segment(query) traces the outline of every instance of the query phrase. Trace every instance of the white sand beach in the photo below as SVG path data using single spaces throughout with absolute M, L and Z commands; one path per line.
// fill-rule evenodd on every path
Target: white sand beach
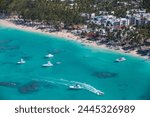
M 97 45 L 96 42 L 87 40 L 88 39 L 78 37 L 78 36 L 73 35 L 73 34 L 68 32 L 65 30 L 63 30 L 59 32 L 53 32 L 51 33 L 40 30 L 42 29 L 37 29 L 34 27 L 25 26 L 21 25 L 17 25 L 11 22 L 10 19 L 0 19 L 0 25 L 2 25 L 8 27 L 16 28 L 22 30 L 33 32 L 41 33 L 45 34 L 52 35 L 65 38 L 70 40 L 74 40 L 84 44 L 84 45 L 91 46 L 96 48 L 100 48 L 107 49 L 123 53 L 125 53 L 125 51 L 121 49 L 117 50 L 113 49 L 114 48 L 110 49 L 104 45 Z M 132 51 L 131 51 L 128 53 L 125 54 L 131 54 L 131 55 L 140 57 L 147 58 L 146 56 L 142 56 L 138 54 L 137 54 L 136 50 Z

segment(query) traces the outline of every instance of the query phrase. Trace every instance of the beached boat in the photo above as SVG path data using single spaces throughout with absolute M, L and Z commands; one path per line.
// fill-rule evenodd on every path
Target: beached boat
M 44 56 L 47 58 L 51 58 L 55 56 L 51 54 L 50 54 Z
M 49 60 L 47 64 L 44 64 L 41 66 L 46 67 L 50 67 L 54 65 L 52 64 Z
M 122 57 L 117 59 L 116 58 L 116 62 L 121 62 L 126 61 L 126 58 Z
M 19 64 L 25 64 L 27 62 L 25 61 L 21 58 L 20 61 L 16 62 Z

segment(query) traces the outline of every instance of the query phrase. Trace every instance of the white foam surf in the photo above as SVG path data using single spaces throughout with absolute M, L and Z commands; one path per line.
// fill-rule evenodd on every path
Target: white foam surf
M 74 85 L 77 84 L 79 84 L 82 88 L 83 89 L 91 92 L 96 94 L 101 93 L 99 94 L 103 94 L 105 93 L 101 91 L 90 85 L 90 84 L 78 82 L 76 81 L 70 81 L 62 79 L 60 80 L 63 81 L 64 81 Z
M 34 80 L 44 82 L 53 84 L 58 85 L 67 86 L 69 89 L 69 86 L 72 86 L 73 84 L 73 86 L 77 84 L 79 84 L 82 88 L 80 89 L 86 90 L 93 93 L 97 95 L 101 95 L 105 93 L 97 89 L 93 86 L 92 86 L 89 84 L 75 81 L 71 81 L 63 79 L 56 79 L 42 80 L 38 80 L 34 79 Z

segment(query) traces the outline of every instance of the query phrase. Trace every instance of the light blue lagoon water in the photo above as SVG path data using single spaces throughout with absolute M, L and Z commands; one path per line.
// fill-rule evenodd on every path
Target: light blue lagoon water
M 0 29 L 0 94 L 0 99 L 3 100 L 29 99 L 32 100 L 36 99 L 45 100 L 83 100 L 125 100 L 150 99 L 150 62 L 146 61 L 143 59 L 135 57 L 128 55 L 122 54 L 107 50 L 97 49 L 91 48 L 93 47 L 83 46 L 82 44 L 64 39 L 61 39 L 57 37 L 34 33 L 32 33 L 4 27 L 1 26 Z M 81 90 L 72 90 L 68 88 L 70 85 L 74 85 L 79 84 L 84 88 Z M 127 61 L 120 63 L 113 62 L 115 59 L 120 57 L 123 56 L 127 58 Z M 47 68 L 43 68 L 42 64 L 46 63 L 49 59 L 54 65 L 53 67 Z M 23 57 L 27 64 L 20 65 L 16 64 L 19 59 Z M 50 52 L 55 57 L 48 59 L 43 57 Z M 99 96 L 95 94 L 97 90 L 103 91 L 106 94 Z M 61 62 L 61 64 L 57 64 L 57 62 Z

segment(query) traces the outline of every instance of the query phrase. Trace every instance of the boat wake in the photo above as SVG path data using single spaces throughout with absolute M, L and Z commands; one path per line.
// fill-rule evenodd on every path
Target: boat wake
M 69 84 L 68 86 L 72 85 L 76 85 L 77 84 L 81 86 L 82 88 L 83 89 L 91 92 L 95 94 L 100 95 L 104 94 L 105 93 L 101 91 L 90 85 L 86 83 L 83 83 L 75 81 L 70 81 L 62 79 L 60 79 L 60 80 Z
M 40 82 L 42 82 L 49 83 L 54 85 L 58 85 L 65 86 L 69 88 L 69 86 L 73 86 L 77 84 L 80 85 L 80 86 L 82 90 L 86 90 L 93 93 L 97 95 L 102 95 L 105 93 L 97 89 L 89 84 L 75 81 L 71 81 L 63 79 L 53 79 L 45 80 L 41 80 L 33 79 Z

